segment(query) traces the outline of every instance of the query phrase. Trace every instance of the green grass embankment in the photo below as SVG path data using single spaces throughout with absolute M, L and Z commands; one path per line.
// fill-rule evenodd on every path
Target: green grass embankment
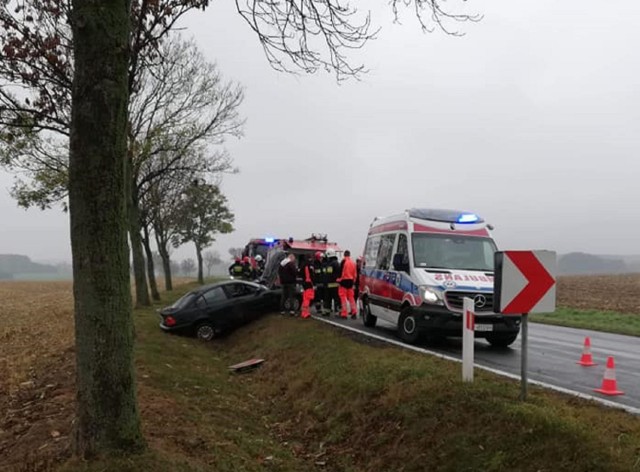
M 638 418 L 577 399 L 533 388 L 528 403 L 518 401 L 519 384 L 479 371 L 473 385 L 460 382 L 460 365 L 355 337 L 315 321 L 270 316 L 210 344 L 162 333 L 157 327 L 158 319 L 152 310 L 136 311 L 137 337 L 137 357 L 141 410 L 150 453 L 139 457 L 68 464 L 66 470 L 171 471 L 452 471 L 631 471 L 639 467 L 640 422 Z M 248 374 L 229 374 L 228 365 L 255 357 L 267 359 L 262 367 Z

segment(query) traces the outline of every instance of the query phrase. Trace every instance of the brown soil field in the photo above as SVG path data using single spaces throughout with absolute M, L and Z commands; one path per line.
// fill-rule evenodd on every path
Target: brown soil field
M 35 453 L 53 463 L 68 455 L 72 425 L 74 404 L 75 362 L 73 345 L 74 333 L 72 283 L 68 281 L 34 282 L 2 281 L 0 285 L 0 378 L 0 463 L 0 471 L 5 471 L 5 459 L 19 459 L 23 465 L 20 470 L 48 470 L 46 462 L 31 463 L 28 458 Z M 192 279 L 175 279 L 174 286 L 192 281 Z M 141 399 L 146 393 L 141 390 Z
M 557 300 L 558 306 L 580 309 L 601 310 L 627 313 L 640 314 L 640 274 L 626 274 L 624 275 L 565 276 L 558 278 Z

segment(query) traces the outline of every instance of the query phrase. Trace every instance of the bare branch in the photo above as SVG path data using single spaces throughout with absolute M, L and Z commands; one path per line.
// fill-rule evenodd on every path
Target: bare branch
M 374 38 L 377 30 L 371 31 L 370 13 L 365 13 L 360 19 L 356 18 L 357 10 L 339 0 L 301 0 L 297 2 L 293 0 L 284 1 L 268 0 L 236 0 L 236 9 L 256 34 L 271 65 L 277 70 L 287 72 L 298 70 L 313 73 L 320 69 L 334 71 L 338 80 L 357 76 L 365 72 L 364 65 L 351 65 L 345 54 L 346 50 L 361 48 L 369 40 Z

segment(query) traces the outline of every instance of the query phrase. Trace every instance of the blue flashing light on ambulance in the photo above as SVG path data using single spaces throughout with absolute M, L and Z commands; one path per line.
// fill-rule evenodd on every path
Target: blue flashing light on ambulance
M 484 338 L 494 346 L 507 347 L 515 341 L 520 331 L 520 316 L 502 316 L 493 311 L 493 296 L 494 254 L 497 249 L 491 234 L 493 227 L 474 213 L 451 210 L 413 208 L 397 215 L 376 219 L 371 223 L 366 241 L 360 278 L 360 298 L 364 324 L 369 327 L 375 326 L 378 319 L 394 324 L 400 338 L 409 343 L 416 343 L 426 336 L 431 340 L 447 337 L 461 337 L 462 331 L 463 298 L 468 297 L 474 300 L 476 316 L 476 337 Z

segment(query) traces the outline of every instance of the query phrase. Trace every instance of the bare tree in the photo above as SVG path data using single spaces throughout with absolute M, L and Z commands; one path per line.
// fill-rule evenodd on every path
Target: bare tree
M 140 216 L 142 229 L 141 242 L 144 249 L 146 262 L 147 274 L 147 278 L 149 282 L 149 286 L 153 300 L 158 301 L 161 299 L 157 283 L 155 271 L 155 265 L 160 255 L 152 250 L 151 241 L 151 223 L 147 214 L 141 211 Z
M 232 259 L 234 259 L 242 256 L 243 248 L 229 248 L 228 252 Z
M 170 261 L 170 273 L 173 274 L 179 274 L 180 272 L 180 265 L 177 261 L 171 260 Z
M 171 261 L 171 241 L 176 230 L 174 221 L 176 217 L 175 209 L 180 200 L 185 185 L 177 179 L 162 179 L 152 183 L 144 194 L 142 201 L 143 212 L 148 218 L 162 262 L 164 277 L 165 291 L 173 291 L 172 274 L 174 273 Z
M 204 253 L 204 260 L 207 270 L 207 277 L 210 277 L 213 267 L 222 263 L 222 259 L 217 251 L 208 251 Z
M 190 258 L 187 259 L 183 260 L 182 260 L 180 264 L 181 271 L 183 275 L 188 276 L 192 276 L 196 269 L 196 264 L 194 260 Z

